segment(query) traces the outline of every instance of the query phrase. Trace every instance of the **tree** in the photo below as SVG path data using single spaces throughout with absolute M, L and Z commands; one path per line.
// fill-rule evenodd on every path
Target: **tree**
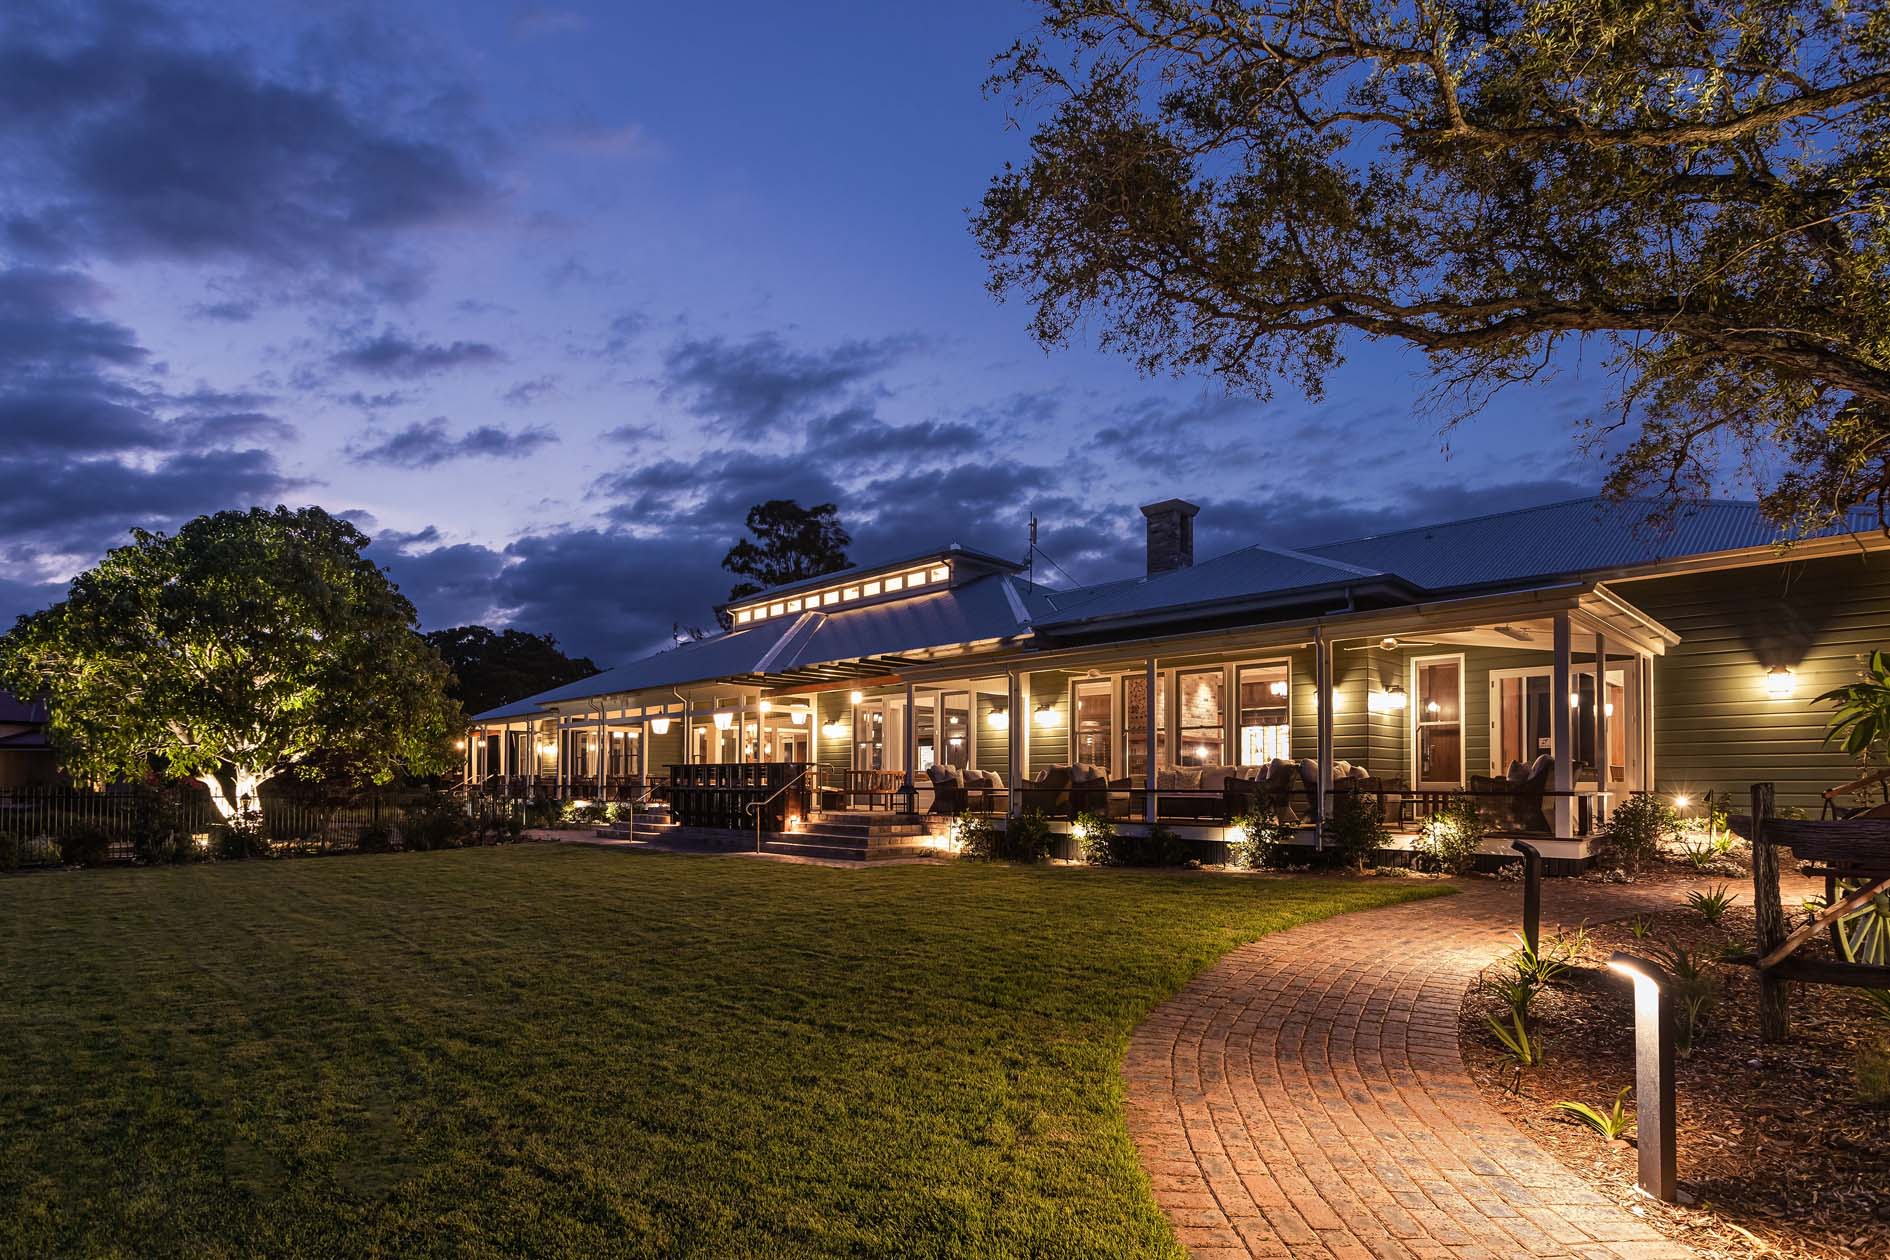
M 467 713 L 474 714 L 599 673 L 599 666 L 587 657 L 571 658 L 559 648 L 555 636 L 508 629 L 497 632 L 480 624 L 430 631 L 425 637 L 454 674 L 449 693 Z
M 0 682 L 18 694 L 46 696 L 52 736 L 67 770 L 78 778 L 104 781 L 144 777 L 155 765 L 170 776 L 201 780 L 225 820 L 260 806 L 260 787 L 283 774 L 313 775 L 315 765 L 385 783 L 397 770 L 435 774 L 454 762 L 448 743 L 460 720 L 446 693 L 449 671 L 417 632 L 415 608 L 361 551 L 368 541 L 355 527 L 316 508 L 277 508 L 199 516 L 172 535 L 142 530 L 74 580 L 65 601 L 21 618 L 0 642 Z
M 838 519 L 836 505 L 829 503 L 803 508 L 795 500 L 770 500 L 749 509 L 745 525 L 753 538 L 740 540 L 731 547 L 721 563 L 725 570 L 754 580 L 739 582 L 730 589 L 731 601 L 771 587 L 815 577 L 850 566 L 845 550 L 853 540 Z
M 1610 350 L 1616 403 L 1586 426 L 1585 444 L 1611 457 L 1609 492 L 1659 494 L 1667 513 L 1731 473 L 1751 480 L 1780 527 L 1823 525 L 1854 504 L 1890 505 L 1890 19 L 1885 6 L 1779 0 L 1733 5 L 1536 0 L 1402 4 L 1386 0 L 1041 0 L 1043 34 L 998 58 L 991 86 L 1041 114 L 1028 161 L 995 177 L 972 221 L 998 294 L 1027 297 L 1039 341 L 1059 346 L 1081 320 L 1101 323 L 1104 344 L 1135 356 L 1144 370 L 1206 370 L 1263 397 L 1284 377 L 1316 397 L 1352 335 L 1400 340 L 1426 353 L 1452 424 L 1504 385 L 1552 372 L 1566 344 L 1594 339 Z

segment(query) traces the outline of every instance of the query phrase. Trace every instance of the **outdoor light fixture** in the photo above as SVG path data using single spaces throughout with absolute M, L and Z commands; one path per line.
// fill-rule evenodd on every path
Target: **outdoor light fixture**
M 1009 725 L 1009 717 L 1007 709 L 995 708 L 988 713 L 987 722 L 990 727 L 995 730 L 1007 730 Z
M 670 728 L 671 720 L 667 717 L 658 717 L 650 720 L 649 727 L 652 733 L 659 736 L 667 734 Z
M 1678 810 L 1685 810 L 1691 806 L 1691 798 L 1685 794 L 1676 794 L 1673 798 L 1673 805 Z
M 732 726 L 734 714 L 727 711 L 716 711 L 713 715 L 714 726 L 719 730 L 727 730 Z
M 766 699 L 759 700 L 759 711 L 764 714 L 771 711 L 773 706 L 771 701 Z
M 1615 711 L 1614 703 L 1610 702 L 1603 705 L 1603 709 L 1605 716 L 1612 717 Z
M 1579 691 L 1571 691 L 1569 695 L 1569 704 L 1572 709 L 1579 708 L 1581 699 Z
M 1434 716 L 1441 712 L 1441 706 L 1439 702 L 1435 700 L 1431 700 L 1426 703 L 1425 708 L 1427 714 Z
M 553 756 L 557 751 L 557 747 L 555 743 L 547 742 L 543 742 L 538 745 L 538 750 L 541 756 Z
M 1037 726 L 1044 728 L 1052 727 L 1057 723 L 1058 717 L 1054 707 L 1048 703 L 1038 707 L 1034 714 L 1034 720 Z
M 849 726 L 846 721 L 837 719 L 824 725 L 822 729 L 824 735 L 831 739 L 844 738 L 849 732 Z
M 804 726 L 808 723 L 809 717 L 809 711 L 804 708 L 797 708 L 792 711 L 790 715 L 792 724 L 796 726 Z
M 1769 670 L 1766 681 L 1766 693 L 1770 699 L 1790 699 L 1795 692 L 1795 680 L 1792 670 L 1786 667 L 1780 666 Z
M 1635 993 L 1636 1101 L 1636 1143 L 1638 1150 L 1638 1184 L 1642 1190 L 1661 1201 L 1674 1202 L 1677 1197 L 1674 1058 L 1674 1013 L 1664 985 L 1666 974 L 1658 965 L 1630 954 L 1615 952 L 1609 960 L 1608 967 L 1632 979 Z
M 1385 689 L 1385 701 L 1389 709 L 1400 712 L 1406 709 L 1408 701 L 1407 693 L 1402 685 L 1392 684 Z
M 864 699 L 863 692 L 859 690 L 853 690 L 850 694 L 850 703 L 857 705 L 861 703 Z
M 455 740 L 454 748 L 457 750 L 463 751 L 467 745 L 467 741 L 463 739 Z
M 1284 681 L 1274 681 L 1269 686 L 1269 690 L 1272 696 L 1276 698 L 1283 699 L 1288 695 L 1288 684 Z

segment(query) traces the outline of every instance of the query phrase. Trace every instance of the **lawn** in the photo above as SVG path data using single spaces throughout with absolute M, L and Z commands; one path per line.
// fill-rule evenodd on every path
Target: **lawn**
M 567 847 L 526 846 L 437 853 L 0 878 L 0 1256 L 347 1256 L 1178 1256 L 1123 1124 L 1119 1071 L 1128 1033 L 1148 1009 L 1233 945 L 1307 920 L 1424 895 L 1434 885 L 945 865 L 844 871 L 733 858 L 666 857 Z

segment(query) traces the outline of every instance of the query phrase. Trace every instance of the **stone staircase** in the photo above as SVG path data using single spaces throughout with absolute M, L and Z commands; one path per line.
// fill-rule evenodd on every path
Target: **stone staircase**
M 678 824 L 671 815 L 667 802 L 649 802 L 640 810 L 635 829 L 635 840 L 660 842 L 678 830 Z M 631 839 L 631 824 L 626 820 L 619 820 L 598 828 L 595 833 L 598 838 L 626 841 Z
M 780 854 L 842 860 L 867 861 L 935 855 L 937 851 L 925 842 L 943 831 L 943 821 L 896 813 L 818 812 L 809 815 L 795 831 L 763 835 L 763 851 Z

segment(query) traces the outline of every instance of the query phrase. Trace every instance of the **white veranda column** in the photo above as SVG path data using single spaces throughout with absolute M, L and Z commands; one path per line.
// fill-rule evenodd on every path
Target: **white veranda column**
M 1611 723 L 1608 711 L 1607 646 L 1604 634 L 1596 633 L 1594 641 L 1594 653 L 1596 665 L 1596 697 L 1594 711 L 1594 742 L 1596 751 L 1597 793 L 1593 818 L 1596 825 L 1604 820 L 1611 800 Z
M 914 787 L 914 768 L 917 752 L 916 727 L 916 691 L 913 683 L 908 680 L 905 690 L 906 702 L 905 706 L 903 738 L 904 770 L 903 787 L 908 809 L 916 813 L 916 799 Z
M 1330 643 L 1321 626 L 1315 633 L 1316 730 L 1317 781 L 1315 807 L 1316 834 L 1319 843 L 1323 844 L 1325 826 L 1328 819 L 1332 791 L 1333 731 L 1333 661 Z
M 1159 680 L 1157 657 L 1151 656 L 1146 660 L 1144 697 L 1145 719 L 1145 821 L 1152 824 L 1158 819 L 1157 715 L 1157 700 Z
M 1572 838 L 1572 800 L 1569 794 L 1573 784 L 1572 708 L 1568 701 L 1572 688 L 1572 632 L 1569 614 L 1565 611 L 1556 613 L 1553 620 L 1552 723 L 1553 766 L 1552 785 L 1554 792 L 1553 824 L 1556 836 L 1562 839 Z
M 1025 719 L 1021 715 L 1020 680 L 1016 671 L 1009 671 L 1007 675 L 1006 724 L 1010 813 L 1019 815 L 1022 811 L 1023 761 L 1018 729 Z

